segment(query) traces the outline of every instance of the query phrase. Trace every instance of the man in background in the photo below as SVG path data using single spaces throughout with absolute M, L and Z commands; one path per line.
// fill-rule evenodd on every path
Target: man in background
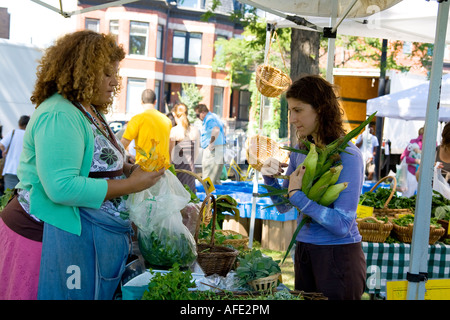
M 209 111 L 206 105 L 200 104 L 194 108 L 196 115 L 202 122 L 202 126 L 200 143 L 203 150 L 202 157 L 202 179 L 210 178 L 212 183 L 220 185 L 221 181 L 220 179 L 224 164 L 224 154 L 225 142 L 224 125 L 217 115 Z
M 366 166 L 367 178 L 369 180 L 373 180 L 374 176 L 375 166 L 374 162 L 374 158 L 376 154 L 376 150 L 379 145 L 378 138 L 374 134 L 374 129 L 372 125 L 370 125 L 368 134 L 364 136 L 364 133 L 359 135 L 356 142 L 356 146 L 362 150 L 363 157 L 365 161 Z
M 150 89 L 145 89 L 142 93 L 141 99 L 144 110 L 143 112 L 132 117 L 127 124 L 125 131 L 122 136 L 121 141 L 125 148 L 127 149 L 131 141 L 135 140 L 135 145 L 141 148 L 148 153 L 152 145 L 152 139 L 157 142 L 156 152 L 164 156 L 166 165 L 170 164 L 169 146 L 170 136 L 170 132 L 172 125 L 169 118 L 155 108 L 156 100 L 156 96 L 154 91 Z M 138 151 L 136 154 L 136 164 L 143 157 Z

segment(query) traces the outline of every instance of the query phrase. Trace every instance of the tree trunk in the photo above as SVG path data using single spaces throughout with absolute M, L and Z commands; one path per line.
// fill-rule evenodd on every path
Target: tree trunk
M 306 74 L 320 74 L 319 65 L 320 34 L 320 33 L 313 31 L 301 30 L 303 29 L 292 28 L 291 37 L 291 72 L 290 76 L 293 81 Z M 290 126 L 290 137 L 291 145 L 295 145 L 297 143 L 295 133 L 295 129 Z

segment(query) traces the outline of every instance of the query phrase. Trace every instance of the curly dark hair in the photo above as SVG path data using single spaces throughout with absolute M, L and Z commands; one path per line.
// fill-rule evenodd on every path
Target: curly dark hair
M 319 75 L 306 75 L 293 82 L 293 83 L 286 92 L 286 98 L 296 99 L 311 105 L 317 113 L 318 117 L 318 137 L 319 141 L 315 143 L 328 144 L 345 134 L 345 130 L 343 126 L 343 111 L 340 105 L 339 99 L 336 93 L 338 89 Z M 309 138 L 307 137 L 297 137 L 299 140 Z
M 37 78 L 31 100 L 37 107 L 46 99 L 55 93 L 59 93 L 65 98 L 73 102 L 92 101 L 93 97 L 97 94 L 98 86 L 105 74 L 111 74 L 113 63 L 123 60 L 125 56 L 125 52 L 121 45 L 117 44 L 114 36 L 103 34 L 88 30 L 83 30 L 67 34 L 57 40 L 54 45 L 50 46 L 45 52 L 37 69 Z M 107 104 L 95 107 L 101 112 L 106 113 L 112 102 L 112 100 Z M 114 94 L 116 95 L 120 89 L 120 84 L 115 89 Z M 119 84 L 121 81 L 117 74 Z

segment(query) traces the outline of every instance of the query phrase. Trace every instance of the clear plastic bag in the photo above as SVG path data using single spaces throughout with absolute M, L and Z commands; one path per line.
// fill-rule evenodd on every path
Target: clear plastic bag
M 397 191 L 402 192 L 406 192 L 408 189 L 408 183 L 407 179 L 408 169 L 408 164 L 406 163 L 406 159 L 404 158 L 399 165 L 396 165 L 396 169 Z
M 438 162 L 434 168 L 433 186 L 433 190 L 437 191 L 438 192 L 443 196 L 448 199 L 450 199 L 450 187 L 446 180 L 443 176 L 441 172 L 441 169 L 437 167 L 439 163 Z
M 141 253 L 146 261 L 154 266 L 163 267 L 171 267 L 175 262 L 182 266 L 188 266 L 194 262 L 197 256 L 195 240 L 188 228 L 183 224 L 181 210 L 190 202 L 190 195 L 178 179 L 171 171 L 167 170 L 160 180 L 153 186 L 146 190 L 130 195 L 127 201 L 130 213 L 130 220 L 138 227 L 138 242 Z

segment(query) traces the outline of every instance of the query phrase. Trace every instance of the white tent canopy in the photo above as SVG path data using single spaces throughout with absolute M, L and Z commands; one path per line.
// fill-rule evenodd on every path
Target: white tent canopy
M 367 12 L 364 16 L 359 16 L 350 11 L 349 16 L 340 23 L 337 29 L 339 34 L 346 35 L 418 42 L 429 43 L 433 43 L 436 28 L 438 3 L 436 1 L 404 0 L 391 3 L 386 3 L 387 9 L 374 3 L 367 6 Z M 319 16 L 308 15 L 309 10 L 304 12 L 302 10 L 294 11 L 288 11 L 300 16 L 316 26 L 321 30 L 325 27 L 330 27 L 330 17 L 323 14 Z M 297 26 L 294 22 L 287 19 L 281 16 L 277 16 L 276 12 L 272 11 L 275 16 L 269 23 L 277 23 L 277 27 L 294 27 L 308 29 L 308 27 Z M 256 3 L 261 5 L 271 0 L 243 0 L 240 2 L 249 3 Z M 290 0 L 279 0 L 273 4 L 286 4 Z M 450 32 L 447 32 L 446 43 L 450 45 Z M 341 16 L 338 11 L 337 18 Z M 450 31 L 450 26 L 448 26 L 448 31 Z
M 429 82 L 427 82 L 411 88 L 375 98 L 367 100 L 367 115 L 371 114 L 376 111 L 378 117 L 384 117 L 408 120 L 425 120 L 426 116 L 426 110 L 429 87 Z M 441 92 L 439 114 L 439 120 L 447 122 L 450 121 L 450 74 L 448 74 L 443 76 L 441 86 Z
M 38 48 L 33 46 L 16 43 L 9 40 L 0 39 L 0 71 L 0 83 L 2 84 L 0 87 L 0 123 L 3 127 L 3 135 L 13 129 L 18 127 L 18 121 L 21 115 L 32 115 L 35 106 L 31 103 L 30 99 L 36 78 L 36 69 L 38 65 L 38 61 L 42 55 L 42 51 Z

